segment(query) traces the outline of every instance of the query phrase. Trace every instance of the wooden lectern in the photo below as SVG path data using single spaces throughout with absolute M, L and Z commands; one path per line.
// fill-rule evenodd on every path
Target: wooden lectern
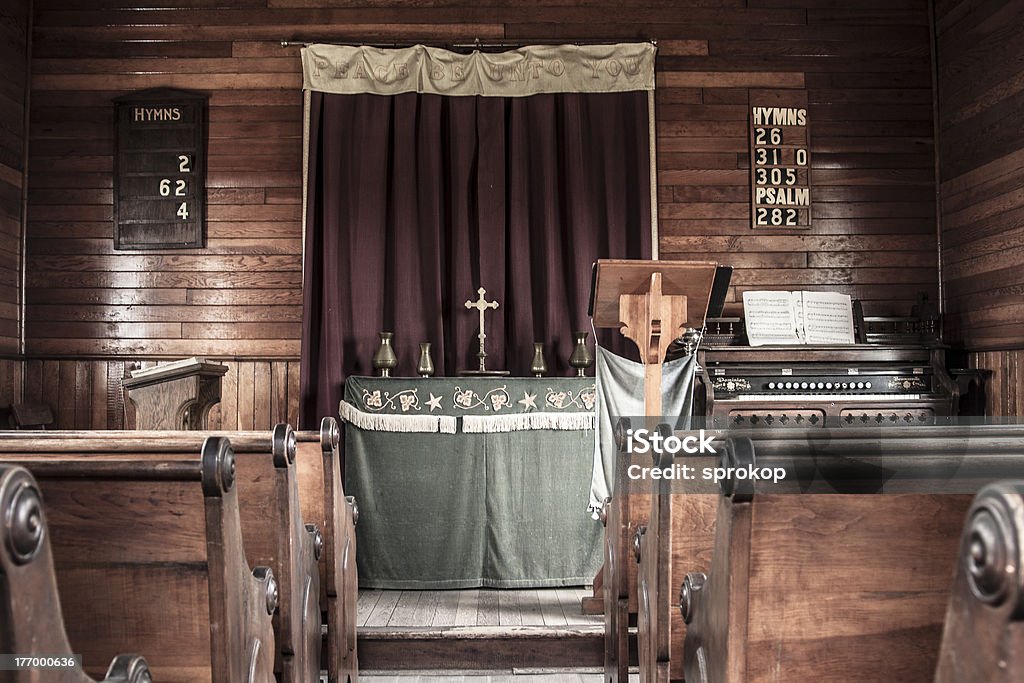
M 136 408 L 136 429 L 157 430 L 198 430 L 207 428 L 207 420 L 210 409 L 220 401 L 222 376 L 228 371 L 227 366 L 209 362 L 201 358 L 190 358 L 184 360 L 160 365 L 133 373 L 132 377 L 122 381 L 127 397 Z
M 645 367 L 644 400 L 647 419 L 656 423 L 662 413 L 662 365 L 670 343 L 682 335 L 686 328 L 702 330 L 718 264 L 711 262 L 600 260 L 596 264 L 592 314 L 595 328 L 619 328 L 621 333 L 636 344 Z M 620 454 L 615 485 L 619 487 L 605 503 L 602 516 L 605 526 L 605 564 L 595 581 L 595 591 L 601 589 L 605 616 L 605 680 L 626 682 L 629 662 L 628 630 L 630 610 L 637 610 L 637 582 L 650 587 L 655 596 L 670 596 L 670 574 L 667 562 L 645 563 L 645 576 L 637 577 L 636 563 L 627 561 L 632 540 L 634 552 L 639 551 L 643 526 L 658 525 L 661 541 L 671 543 L 671 512 L 668 508 L 669 496 L 660 496 L 661 505 L 652 508 L 649 495 L 630 495 L 627 478 L 623 476 L 626 463 Z M 647 618 L 638 620 L 638 652 L 643 680 L 669 680 L 670 613 L 668 601 L 662 600 L 643 611 Z M 658 662 L 657 671 L 646 671 L 645 662 Z M 656 424 L 644 425 L 653 430 Z

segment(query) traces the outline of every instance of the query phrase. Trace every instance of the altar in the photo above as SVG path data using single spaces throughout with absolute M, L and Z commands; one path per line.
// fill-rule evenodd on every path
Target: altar
M 339 411 L 345 424 L 345 491 L 358 499 L 357 555 L 361 587 L 387 589 L 517 588 L 580 585 L 591 582 L 602 561 L 602 528 L 587 511 L 593 464 L 595 383 L 593 378 L 387 378 L 349 377 Z

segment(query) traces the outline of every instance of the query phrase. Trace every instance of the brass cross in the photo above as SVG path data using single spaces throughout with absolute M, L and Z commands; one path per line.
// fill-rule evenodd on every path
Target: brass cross
M 484 312 L 488 309 L 497 309 L 499 305 L 496 301 L 489 302 L 485 300 L 485 289 L 481 287 L 477 290 L 479 295 L 477 301 L 466 300 L 465 305 L 467 309 L 477 308 L 479 312 L 479 331 L 478 335 L 479 343 L 479 351 L 477 355 L 479 359 L 479 372 L 486 372 L 485 363 L 486 354 L 485 351 L 485 325 Z

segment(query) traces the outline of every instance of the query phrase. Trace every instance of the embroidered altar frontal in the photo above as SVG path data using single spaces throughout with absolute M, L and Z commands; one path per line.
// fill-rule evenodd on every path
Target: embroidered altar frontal
M 402 589 L 516 588 L 579 585 L 591 582 L 601 563 L 601 527 L 587 512 L 593 460 L 595 387 L 593 378 L 388 378 L 350 377 L 339 409 L 345 424 L 345 491 L 359 500 L 360 516 L 357 532 L 360 587 Z

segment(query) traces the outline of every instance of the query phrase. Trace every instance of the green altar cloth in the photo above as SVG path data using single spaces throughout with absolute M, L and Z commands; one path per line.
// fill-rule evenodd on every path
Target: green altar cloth
M 478 587 L 516 588 L 579 585 L 592 581 L 601 563 L 602 526 L 587 513 L 595 447 L 593 426 L 594 384 L 593 378 L 384 378 L 350 377 L 339 409 L 345 424 L 345 491 L 358 500 L 357 557 L 361 587 L 389 589 L 452 589 Z

